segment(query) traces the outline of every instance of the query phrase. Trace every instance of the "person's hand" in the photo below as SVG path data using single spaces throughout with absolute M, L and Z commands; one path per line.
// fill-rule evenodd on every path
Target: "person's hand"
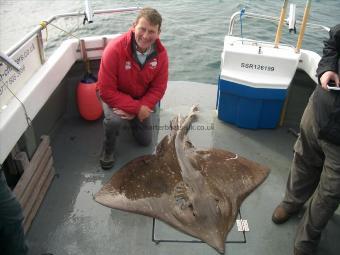
M 330 81 L 334 81 L 336 86 L 339 87 L 339 77 L 337 73 L 332 71 L 325 71 L 327 72 L 323 73 L 320 79 L 321 85 L 323 89 L 328 90 L 327 85 Z
M 117 115 L 122 119 L 131 120 L 136 117 L 134 116 L 136 115 L 130 114 L 122 110 L 117 108 L 113 108 L 113 112 Z
M 148 118 L 153 111 L 151 109 L 144 105 L 142 105 L 139 111 L 137 116 L 140 122 L 142 122 L 147 118 Z

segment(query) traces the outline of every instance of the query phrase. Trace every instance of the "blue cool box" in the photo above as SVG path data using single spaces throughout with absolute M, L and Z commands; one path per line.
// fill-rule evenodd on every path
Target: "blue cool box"
M 279 89 L 257 88 L 252 87 L 220 79 L 219 78 L 218 87 L 217 105 L 218 113 L 218 118 L 222 120 L 236 125 L 239 127 L 252 129 L 267 128 L 275 128 L 277 125 L 280 118 L 282 107 L 287 94 L 287 89 Z

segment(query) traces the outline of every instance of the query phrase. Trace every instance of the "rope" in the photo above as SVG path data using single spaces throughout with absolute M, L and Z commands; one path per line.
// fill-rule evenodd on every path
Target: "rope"
M 243 19 L 242 18 L 245 12 L 245 8 L 242 8 L 240 12 L 240 29 L 241 33 L 242 45 L 243 43 Z
M 7 88 L 9 92 L 13 95 L 14 98 L 16 98 L 22 107 L 24 111 L 25 116 L 28 127 L 31 128 L 32 126 L 32 121 L 28 114 L 28 112 L 24 104 L 16 95 L 6 84 L 1 77 L 1 82 L 3 85 L 3 86 Z M 42 29 L 46 29 L 46 42 L 47 40 L 48 34 L 47 25 L 51 25 L 58 29 L 75 38 L 79 40 L 77 41 L 80 41 L 80 38 L 77 37 L 71 33 L 66 31 L 59 27 L 51 23 L 49 23 L 46 21 L 42 21 L 41 20 L 40 25 Z
M 16 95 L 6 84 L 1 77 L 1 83 L 4 84 L 2 85 L 8 89 L 8 90 L 13 96 L 19 102 L 22 107 L 24 111 L 25 116 L 28 127 L 31 128 L 32 126 L 32 121 L 28 114 L 28 112 L 24 104 Z M 80 43 L 80 38 L 65 30 L 51 23 L 49 23 L 46 21 L 42 21 L 38 24 L 40 25 L 42 29 L 46 29 L 46 42 L 47 40 L 48 34 L 47 25 L 51 25 L 57 29 L 58 29 L 75 38 L 79 41 L 79 45 Z
M 8 90 L 18 101 L 21 105 L 24 111 L 24 112 L 28 127 L 32 127 L 32 121 L 28 114 L 28 112 L 24 104 L 16 95 L 6 84 L 1 77 L 1 82 Z M 46 21 L 42 21 L 41 20 L 40 25 L 42 29 L 46 29 L 46 42 L 48 36 L 47 25 L 51 25 L 57 29 L 58 29 L 75 38 L 79 41 L 79 45 L 80 43 L 80 38 L 65 30 L 51 23 L 49 23 Z
M 27 110 L 24 104 L 15 94 L 5 83 L 1 78 L 1 80 L 2 84 L 6 87 L 13 96 L 18 100 L 22 107 L 24 111 L 25 116 L 28 127 L 32 127 L 32 121 L 28 114 Z
M 45 27 L 47 32 L 47 25 L 50 25 L 61 31 L 62 31 L 68 35 L 77 39 L 80 41 L 80 38 L 76 36 L 70 32 L 67 31 L 63 29 L 58 26 L 51 23 L 48 23 L 47 21 L 44 21 L 40 22 L 40 24 L 44 30 Z
M 77 36 L 76 36 L 70 32 L 67 31 L 54 24 L 50 23 L 47 22 L 47 21 L 43 21 L 39 24 L 43 27 L 41 28 L 46 28 L 46 32 L 47 30 L 47 25 L 50 25 L 63 32 L 72 37 L 76 38 L 78 41 L 79 48 L 82 50 L 81 43 L 81 38 Z M 85 64 L 86 71 L 89 73 L 91 73 L 90 70 L 90 64 L 88 60 L 84 60 L 83 58 L 83 60 Z M 86 51 L 86 49 L 82 49 L 85 51 Z
M 243 18 L 242 20 L 244 13 L 245 15 L 246 8 L 250 7 L 250 0 L 245 0 L 241 1 L 241 7 L 242 7 L 240 11 L 240 25 L 241 39 L 243 45 Z
M 46 32 L 46 36 L 45 40 L 47 43 L 48 37 L 48 31 L 47 27 L 48 23 L 46 21 L 42 21 L 41 20 L 40 25 L 42 28 L 43 30 L 44 28 Z

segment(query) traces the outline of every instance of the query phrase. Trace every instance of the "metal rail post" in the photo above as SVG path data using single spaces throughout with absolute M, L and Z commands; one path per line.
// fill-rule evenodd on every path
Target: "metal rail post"
M 288 6 L 288 0 L 285 0 L 283 6 L 281 10 L 280 18 L 276 34 L 274 45 L 275 48 L 279 48 L 278 47 L 281 37 L 282 33 L 282 29 L 286 14 L 287 4 Z
M 311 5 L 311 0 L 307 0 L 306 6 L 304 11 L 304 15 L 303 18 L 299 35 L 296 47 L 296 53 L 299 53 L 301 48 L 304 35 L 306 26 L 307 25 L 307 21 L 310 13 Z

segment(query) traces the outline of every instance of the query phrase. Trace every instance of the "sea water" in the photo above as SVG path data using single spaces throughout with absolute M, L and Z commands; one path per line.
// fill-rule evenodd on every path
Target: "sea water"
M 228 0 L 180 0 L 154 1 L 150 0 L 142 1 L 94 0 L 90 2 L 94 10 L 109 8 L 113 8 L 137 6 L 150 6 L 156 8 L 163 16 L 161 39 L 167 48 L 170 62 L 169 80 L 182 80 L 202 82 L 216 84 L 219 73 L 220 57 L 223 45 L 223 39 L 228 30 L 230 15 L 244 8 L 246 12 L 250 12 L 279 17 L 283 1 L 275 0 L 246 0 L 242 1 Z M 41 22 L 56 14 L 71 12 L 84 12 L 84 0 L 0 0 L 0 50 L 4 52 Z M 137 13 L 125 13 L 123 14 L 95 15 L 93 23 L 83 25 L 83 17 L 62 19 L 54 24 L 78 37 L 91 35 L 119 33 L 126 31 L 131 25 Z M 315 24 L 320 24 L 330 27 L 340 22 L 340 0 L 319 0 L 313 1 L 309 21 Z M 242 23 L 242 37 L 250 37 L 266 41 L 274 41 L 277 24 L 263 21 L 257 21 L 245 18 Z M 321 29 L 307 28 L 302 47 L 321 54 L 324 39 L 328 37 L 328 33 Z M 69 37 L 63 32 L 51 26 L 43 34 L 46 45 L 46 49 L 48 53 L 57 47 L 63 39 Z M 299 34 L 289 33 L 286 26 L 283 31 L 282 42 L 295 46 Z M 289 1 L 296 4 L 297 20 L 301 21 L 305 7 L 306 0 Z M 240 35 L 240 23 L 236 23 L 234 31 Z M 297 26 L 297 33 L 301 30 Z

